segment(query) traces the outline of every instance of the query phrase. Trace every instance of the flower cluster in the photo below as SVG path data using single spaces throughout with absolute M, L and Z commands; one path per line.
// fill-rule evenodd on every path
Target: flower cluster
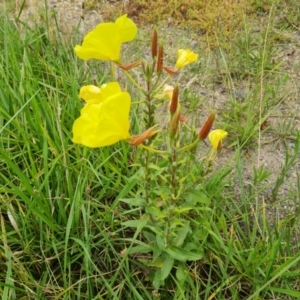
M 76 119 L 73 125 L 73 143 L 80 144 L 91 148 L 108 146 L 116 143 L 121 140 L 125 140 L 132 145 L 138 145 L 158 132 L 153 130 L 153 124 L 147 124 L 150 126 L 143 134 L 130 136 L 130 115 L 131 98 L 128 92 L 122 90 L 118 82 L 110 82 L 99 87 L 92 85 L 83 86 L 80 91 L 79 97 L 86 102 L 80 113 L 80 117 Z M 146 65 L 139 61 L 131 63 L 126 66 L 122 65 L 120 55 L 122 44 L 133 40 L 136 36 L 137 32 L 137 27 L 135 23 L 124 14 L 114 22 L 103 23 L 99 25 L 85 36 L 81 45 L 76 45 L 74 49 L 77 56 L 84 60 L 95 59 L 109 61 L 116 64 L 125 71 L 138 66 L 142 64 L 145 75 L 151 77 L 154 70 L 150 65 Z M 163 65 L 163 45 L 158 45 L 157 36 L 157 32 L 155 29 L 152 39 L 152 58 L 155 65 L 158 79 L 164 69 L 170 75 L 177 73 L 180 69 L 198 60 L 198 55 L 188 49 L 180 49 L 177 53 L 177 59 L 174 67 L 168 67 Z M 174 136 L 178 133 L 179 127 L 179 122 L 185 122 L 186 118 L 182 114 L 180 110 L 178 86 L 165 85 L 164 90 L 154 96 L 157 98 L 167 97 L 170 101 L 170 136 Z M 204 139 L 208 136 L 214 150 L 221 150 L 221 141 L 228 135 L 225 131 L 218 129 L 209 133 L 214 120 L 215 114 L 213 114 L 206 123 L 199 134 L 200 141 Z
M 82 45 L 77 45 L 74 50 L 77 56 L 83 60 L 96 59 L 110 62 L 112 81 L 99 86 L 91 85 L 83 86 L 80 90 L 79 96 L 84 102 L 80 115 L 73 124 L 73 142 L 92 148 L 109 146 L 123 140 L 133 147 L 138 146 L 147 151 L 134 151 L 133 162 L 143 172 L 137 172 L 140 187 L 137 194 L 138 203 L 134 204 L 139 209 L 140 220 L 134 212 L 134 221 L 122 222 L 123 226 L 136 227 L 133 223 L 138 225 L 145 232 L 151 233 L 151 242 L 148 243 L 153 256 L 161 265 L 167 262 L 168 266 L 163 272 L 159 269 L 155 272 L 153 284 L 156 290 L 164 283 L 172 269 L 182 265 L 183 261 L 203 259 L 202 249 L 199 253 L 192 251 L 202 246 L 203 241 L 199 242 L 190 236 L 189 232 L 193 232 L 194 228 L 190 221 L 191 215 L 185 214 L 193 208 L 193 204 L 185 200 L 197 196 L 198 192 L 189 194 L 188 190 L 198 181 L 196 174 L 200 176 L 205 173 L 210 172 L 213 160 L 221 149 L 223 140 L 228 133 L 221 129 L 211 130 L 217 114 L 213 110 L 198 134 L 194 134 L 194 128 L 187 134 L 183 133 L 184 129 L 189 130 L 187 119 L 182 113 L 179 84 L 171 85 L 167 82 L 183 68 L 198 60 L 198 55 L 189 49 L 181 49 L 177 51 L 177 59 L 174 65 L 170 67 L 165 65 L 163 44 L 158 42 L 158 35 L 155 29 L 151 43 L 151 60 L 136 61 L 123 64 L 120 53 L 122 44 L 134 39 L 137 33 L 137 26 L 124 14 L 113 23 L 104 23 L 99 25 L 85 36 Z M 167 98 L 169 122 L 168 129 L 164 136 L 164 145 L 158 149 L 153 146 L 159 144 L 153 137 L 160 131 L 156 124 L 156 117 L 157 107 Z M 209 154 L 204 161 L 200 172 L 192 173 L 194 167 L 190 163 L 196 155 L 186 155 L 187 150 L 192 154 L 197 148 L 198 144 L 208 138 L 211 144 Z M 144 98 L 139 101 L 131 101 L 131 97 L 127 90 L 122 89 L 119 83 L 114 80 L 114 71 L 118 67 L 124 77 L 129 80 Z M 131 134 L 130 113 L 131 106 L 137 103 L 144 107 L 138 111 L 143 114 L 141 119 L 145 122 L 137 124 L 144 127 L 144 131 L 139 134 Z M 142 83 L 134 78 L 129 70 L 139 67 L 144 79 Z M 188 136 L 193 140 L 186 145 L 182 145 L 183 138 Z M 125 199 L 127 204 L 131 204 L 131 199 Z M 192 172 L 186 172 L 186 164 Z M 159 155 L 152 156 L 152 151 Z M 178 236 L 182 237 L 178 243 Z M 195 199 L 195 205 L 199 203 Z M 177 259 L 179 252 L 181 257 Z

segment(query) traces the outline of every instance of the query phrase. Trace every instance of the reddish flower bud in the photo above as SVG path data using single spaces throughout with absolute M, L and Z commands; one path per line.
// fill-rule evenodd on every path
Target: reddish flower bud
M 178 69 L 169 67 L 167 66 L 165 66 L 163 67 L 166 72 L 170 75 L 175 75 L 177 73 Z
M 163 49 L 163 45 L 159 45 L 158 53 L 157 62 L 157 73 L 161 73 L 163 70 L 163 57 L 164 53 Z
M 157 31 L 155 28 L 153 33 L 152 40 L 152 49 L 151 47 L 152 55 L 153 60 L 156 56 L 157 57 L 158 44 L 158 40 Z
M 169 109 L 171 114 L 174 114 L 176 112 L 178 105 L 178 101 L 179 97 L 178 96 L 179 92 L 178 85 L 177 83 L 173 91 L 172 96 L 170 107 Z
M 134 146 L 138 146 L 139 145 L 147 139 L 151 137 L 161 130 L 154 130 L 155 126 L 154 126 L 148 129 L 143 133 L 141 135 L 131 136 L 129 140 L 127 141 L 130 145 Z
M 209 133 L 214 121 L 215 117 L 215 111 L 213 111 L 202 128 L 199 133 L 199 138 L 202 140 L 204 140 L 207 136 Z
M 131 64 L 125 65 L 118 64 L 118 68 L 119 67 L 122 69 L 127 71 L 134 68 L 135 67 L 139 66 L 142 62 L 141 61 L 137 61 L 132 63 Z

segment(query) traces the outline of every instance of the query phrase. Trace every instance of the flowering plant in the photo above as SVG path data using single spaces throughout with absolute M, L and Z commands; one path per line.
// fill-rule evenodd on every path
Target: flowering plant
M 180 90 L 178 81 L 174 86 L 166 83 L 171 80 L 172 76 L 188 65 L 197 61 L 199 55 L 188 49 L 178 49 L 178 57 L 174 67 L 169 67 L 164 64 L 164 48 L 162 44 L 158 45 L 158 32 L 154 30 L 151 45 L 152 60 L 131 62 L 127 65 L 121 64 L 120 51 L 122 43 L 133 40 L 137 32 L 135 23 L 124 15 L 117 19 L 115 23 L 104 23 L 99 25 L 85 36 L 82 46 L 76 46 L 74 50 L 78 57 L 87 60 L 93 58 L 111 62 L 118 66 L 130 83 L 143 94 L 145 99 L 137 103 L 144 106 L 143 114 L 138 121 L 143 121 L 138 124 L 145 129 L 143 133 L 130 135 L 130 109 L 135 101 L 131 101 L 131 95 L 122 88 L 118 82 L 112 81 L 100 86 L 88 85 L 81 88 L 79 96 L 85 103 L 73 126 L 73 142 L 92 148 L 108 146 L 123 140 L 133 147 L 137 146 L 144 149 L 142 156 L 136 157 L 133 165 L 138 167 L 135 176 L 141 187 L 135 198 L 122 199 L 129 207 L 136 206 L 140 211 L 139 216 L 132 215 L 133 219 L 123 223 L 123 226 L 136 228 L 136 235 L 142 231 L 141 239 L 137 245 L 135 239 L 129 249 L 122 250 L 122 255 L 130 255 L 138 252 L 147 253 L 152 253 L 152 259 L 143 262 L 149 267 L 154 268 L 153 286 L 157 290 L 163 285 L 174 267 L 184 269 L 186 261 L 193 261 L 201 259 L 203 255 L 201 239 L 193 238 L 193 226 L 190 220 L 193 212 L 204 210 L 198 204 L 205 205 L 205 209 L 209 210 L 209 200 L 203 201 L 204 195 L 202 191 L 197 188 L 197 180 L 192 176 L 186 173 L 186 167 L 191 167 L 197 163 L 195 153 L 199 144 L 208 137 L 211 144 L 213 153 L 220 152 L 223 139 L 228 135 L 222 128 L 211 131 L 216 115 L 214 111 L 210 114 L 199 133 L 195 134 L 194 129 L 188 126 L 182 126 L 187 122 L 187 118 L 182 114 L 179 100 Z M 163 138 L 158 137 L 154 138 L 160 131 L 157 127 L 157 103 L 165 98 L 169 99 L 168 111 L 169 115 L 169 126 L 167 131 L 161 133 Z M 211 171 L 215 155 L 208 155 L 198 166 L 200 177 L 206 175 Z M 144 87 L 128 72 L 137 66 L 142 66 L 141 71 L 144 77 Z M 184 130 L 189 130 L 190 141 L 184 144 L 182 138 Z M 152 182 L 158 175 L 162 181 L 160 185 L 153 186 Z M 131 214 L 133 210 L 129 209 L 127 216 Z M 160 168 L 156 165 L 160 164 L 164 166 Z

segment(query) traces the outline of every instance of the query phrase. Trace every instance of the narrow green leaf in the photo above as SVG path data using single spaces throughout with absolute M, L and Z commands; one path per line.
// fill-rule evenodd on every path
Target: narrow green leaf
M 161 269 L 157 269 L 157 271 L 155 273 L 153 281 L 153 286 L 156 291 L 158 291 L 158 290 L 162 284 L 161 275 Z
M 190 229 L 189 222 L 187 222 L 184 227 L 183 227 L 178 231 L 177 236 L 174 242 L 175 246 L 179 247 L 183 244 L 188 233 Z
M 288 295 L 293 297 L 297 297 L 295 298 L 300 299 L 300 293 L 299 291 L 291 290 L 284 289 L 280 288 L 270 287 L 269 290 L 270 290 L 277 293 Z
M 144 214 L 139 220 L 130 220 L 122 223 L 122 225 L 126 227 L 130 227 L 137 228 L 137 231 L 141 231 L 146 225 L 148 221 L 149 216 Z
M 178 213 L 178 214 L 191 210 L 195 208 L 191 207 L 179 207 L 181 208 L 176 208 L 174 209 L 174 213 Z
M 131 206 L 139 206 L 137 207 L 145 206 L 146 202 L 143 198 L 138 198 L 139 197 L 135 198 L 131 198 L 121 199 L 118 201 L 126 203 Z
M 150 247 L 151 246 L 144 244 L 146 245 L 141 245 L 133 247 L 128 250 L 128 254 L 143 253 L 148 253 L 154 250 Z
M 147 213 L 157 218 L 164 218 L 165 216 L 165 214 L 158 208 L 152 205 L 152 206 L 147 207 L 146 210 Z
M 129 179 L 128 182 L 123 188 L 117 197 L 112 206 L 112 208 L 115 208 L 119 203 L 120 199 L 121 199 L 127 196 L 130 191 L 134 188 L 138 181 L 138 179 L 133 177 Z
M 163 263 L 161 270 L 161 279 L 162 281 L 166 279 L 169 275 L 171 271 L 174 264 L 174 258 L 169 256 L 167 257 L 166 257 Z
M 202 259 L 203 255 L 202 253 L 197 253 L 185 250 L 181 248 L 173 246 L 169 246 L 171 247 L 167 247 L 165 250 L 169 255 L 175 259 L 183 262 L 188 261 L 194 261 Z
M 176 275 L 177 280 L 178 278 L 178 282 L 180 282 L 180 284 L 184 283 L 185 280 L 188 273 L 187 274 L 187 269 L 184 263 L 179 263 L 177 266 Z
M 127 227 L 131 227 L 136 228 L 140 225 L 141 221 L 142 220 L 131 220 L 121 223 L 123 226 Z

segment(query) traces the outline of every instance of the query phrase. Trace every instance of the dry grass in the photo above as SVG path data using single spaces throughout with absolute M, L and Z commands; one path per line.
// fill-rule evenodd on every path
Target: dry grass
M 168 24 L 179 25 L 184 28 L 190 28 L 198 32 L 207 36 L 211 48 L 215 48 L 216 44 L 215 37 L 217 36 L 220 43 L 226 42 L 237 34 L 244 22 L 245 15 L 250 15 L 259 9 L 261 10 L 268 9 L 269 6 L 261 1 L 257 5 L 257 1 L 245 0 L 213 0 L 209 1 L 205 0 L 133 0 L 106 1 L 101 3 L 95 0 L 90 0 L 85 2 L 85 9 L 99 9 L 105 20 L 111 20 L 123 13 L 127 13 L 129 17 L 133 18 L 138 25 L 151 24 L 159 24 L 167 22 Z

